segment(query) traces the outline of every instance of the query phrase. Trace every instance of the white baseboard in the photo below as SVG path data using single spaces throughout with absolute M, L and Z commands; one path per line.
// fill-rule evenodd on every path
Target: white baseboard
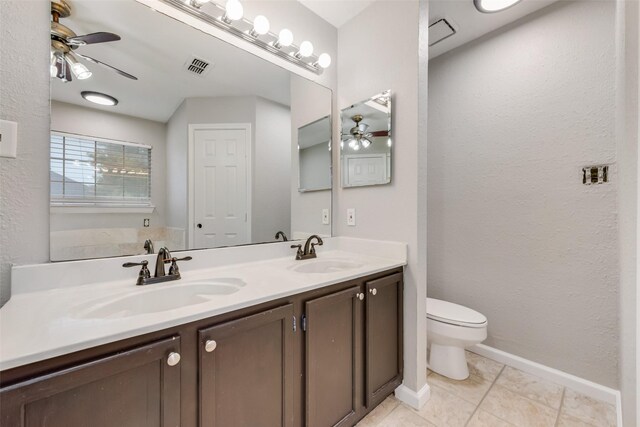
M 469 351 L 520 370 L 566 387 L 598 400 L 616 405 L 618 423 L 618 427 L 622 427 L 621 408 L 621 398 L 620 391 L 598 384 L 564 372 L 523 358 L 482 344 L 479 344 L 469 348 Z
M 418 410 L 424 406 L 430 397 L 430 388 L 428 384 L 425 384 L 417 393 L 403 384 L 402 384 L 395 389 L 395 397 L 404 403 Z

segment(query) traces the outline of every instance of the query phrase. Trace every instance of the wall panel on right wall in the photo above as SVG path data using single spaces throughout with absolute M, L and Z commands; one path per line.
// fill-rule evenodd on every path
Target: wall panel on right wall
M 618 388 L 618 308 L 619 286 L 616 200 L 615 81 L 615 2 L 558 2 L 515 23 L 432 60 L 429 65 L 428 170 L 428 272 L 429 296 L 462 304 L 484 313 L 489 321 L 488 345 L 613 388 Z M 582 184 L 581 167 L 594 164 L 612 164 L 612 183 L 588 186 Z

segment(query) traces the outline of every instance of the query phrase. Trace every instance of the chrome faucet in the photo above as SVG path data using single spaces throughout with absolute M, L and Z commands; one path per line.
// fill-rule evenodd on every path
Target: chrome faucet
M 123 264 L 123 267 L 127 267 L 142 266 L 141 270 L 139 273 L 136 285 L 146 285 L 150 284 L 176 280 L 180 279 L 181 277 L 177 262 L 180 261 L 188 261 L 193 258 L 190 256 L 179 258 L 172 257 L 170 251 L 165 246 L 159 250 L 156 261 L 156 265 L 154 277 L 151 277 L 148 268 L 148 261 L 146 260 L 139 263 L 133 263 L 131 262 Z M 171 263 L 169 274 L 165 274 L 165 264 Z
M 296 260 L 303 260 L 317 258 L 315 248 L 316 245 L 321 246 L 323 245 L 323 241 L 320 237 L 316 235 L 311 235 L 307 240 L 304 245 L 304 250 L 301 244 L 296 245 L 292 245 L 291 248 L 297 248 Z M 313 239 L 315 239 L 317 243 L 312 243 Z
M 281 237 L 285 243 L 288 239 L 286 235 L 283 231 L 278 231 L 275 236 L 276 241 L 277 240 Z

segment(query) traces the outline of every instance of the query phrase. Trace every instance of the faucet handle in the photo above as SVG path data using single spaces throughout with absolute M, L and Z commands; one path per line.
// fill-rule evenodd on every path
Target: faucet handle
M 301 244 L 296 244 L 298 245 L 291 245 L 292 250 L 293 249 L 297 248 L 296 259 L 297 260 L 298 260 L 302 259 L 303 253 Z
M 194 259 L 190 256 L 187 256 L 182 258 L 178 258 L 174 257 L 170 259 L 171 265 L 169 271 L 169 275 L 179 275 L 179 268 L 177 262 L 178 261 L 188 261 Z
M 151 277 L 150 272 L 147 266 L 148 266 L 148 261 L 146 260 L 141 261 L 143 262 L 137 263 L 129 262 L 123 264 L 123 267 L 128 268 L 138 266 L 142 266 L 142 267 L 138 275 L 138 278 L 136 284 L 139 285 L 143 285 L 144 283 L 144 279 L 148 279 Z

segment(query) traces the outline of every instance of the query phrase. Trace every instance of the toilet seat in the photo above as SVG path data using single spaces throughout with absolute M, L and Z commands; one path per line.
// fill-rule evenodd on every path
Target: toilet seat
M 463 306 L 434 298 L 427 298 L 427 318 L 432 320 L 457 326 L 473 328 L 483 328 L 487 326 L 487 318 L 479 312 Z

